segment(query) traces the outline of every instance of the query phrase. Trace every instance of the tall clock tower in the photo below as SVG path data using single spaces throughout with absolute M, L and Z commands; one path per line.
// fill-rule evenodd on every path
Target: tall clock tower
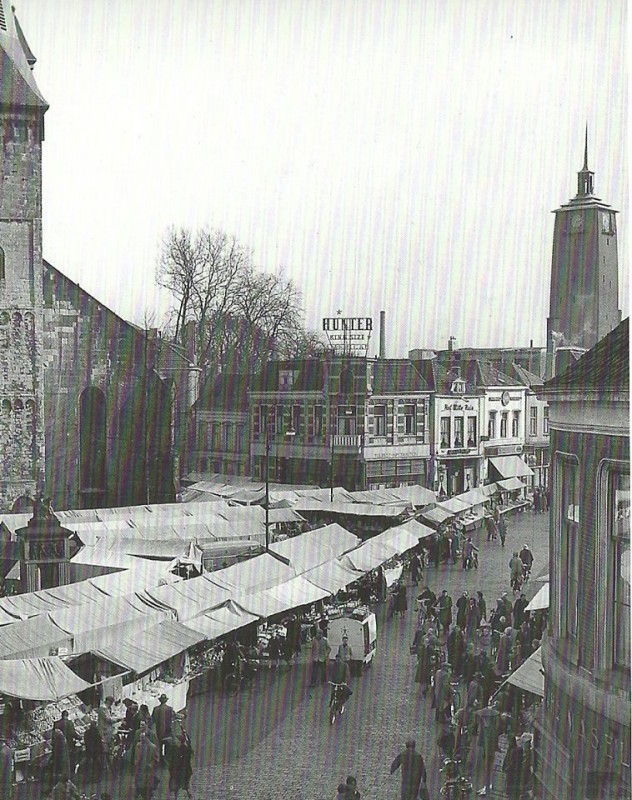
M 549 316 L 547 320 L 547 379 L 555 373 L 555 353 L 560 347 L 575 348 L 580 351 L 588 350 L 619 324 L 621 317 L 618 302 L 618 269 L 616 211 L 594 195 L 594 174 L 588 167 L 588 138 L 586 133 L 583 168 L 578 172 L 578 187 L 576 196 L 567 203 L 554 211 L 555 217 L 552 260 Z
M 8 0 L 0 0 L 0 188 L 0 510 L 10 509 L 18 498 L 36 497 L 37 490 L 43 488 L 44 472 L 44 433 L 42 367 L 43 273 L 42 252 L 42 143 L 44 136 L 44 115 L 48 107 L 36 84 L 32 70 L 35 61 Z

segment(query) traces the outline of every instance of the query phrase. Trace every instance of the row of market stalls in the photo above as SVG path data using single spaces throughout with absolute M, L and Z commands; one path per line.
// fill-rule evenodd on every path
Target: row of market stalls
M 127 581 L 103 586 L 99 577 L 59 588 L 0 598 L 0 694 L 5 699 L 0 709 L 7 735 L 21 762 L 30 763 L 46 754 L 49 729 L 65 708 L 80 734 L 95 716 L 99 697 L 109 693 L 116 698 L 130 697 L 153 708 L 164 691 L 175 710 L 185 707 L 190 685 L 208 673 L 217 674 L 223 650 L 222 637 L 250 626 L 256 631 L 296 609 L 310 608 L 360 580 L 365 574 L 418 545 L 433 530 L 412 519 L 363 543 L 353 534 L 334 524 L 271 544 L 270 552 L 191 579 L 157 580 L 157 573 L 124 570 Z M 136 584 L 130 593 L 129 582 Z

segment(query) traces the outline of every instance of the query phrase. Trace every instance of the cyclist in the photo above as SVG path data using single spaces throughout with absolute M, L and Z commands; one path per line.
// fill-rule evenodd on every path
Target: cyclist
M 533 555 L 526 542 L 519 554 L 520 559 L 523 564 L 523 573 L 524 581 L 527 581 L 529 579 L 534 559 Z
M 341 692 L 340 703 L 341 709 L 351 694 L 349 686 L 351 680 L 349 663 L 344 660 L 341 652 L 339 650 L 335 658 L 331 678 L 332 688 L 329 706 L 333 707 L 336 700 L 337 692 Z
M 513 555 L 509 563 L 510 573 L 510 580 L 511 586 L 514 592 L 518 592 L 521 587 L 523 576 L 523 563 L 519 556 L 518 551 L 514 551 Z

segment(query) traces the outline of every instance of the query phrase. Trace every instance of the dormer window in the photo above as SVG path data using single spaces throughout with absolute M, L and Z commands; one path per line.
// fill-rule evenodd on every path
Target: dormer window
M 294 385 L 295 375 L 294 371 L 290 370 L 279 370 L 279 390 L 284 391 L 291 390 Z
M 460 378 L 453 380 L 451 388 L 451 393 L 458 394 L 464 394 L 466 389 L 466 385 L 464 380 Z

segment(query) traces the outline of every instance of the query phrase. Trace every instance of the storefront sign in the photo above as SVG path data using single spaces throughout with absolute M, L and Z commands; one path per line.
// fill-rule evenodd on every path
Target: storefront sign
M 472 403 L 465 401 L 466 402 L 461 402 L 447 403 L 443 404 L 443 408 L 447 411 L 455 410 L 456 411 L 460 410 L 469 411 L 474 411 L 475 409 Z
M 326 334 L 331 347 L 337 354 L 349 355 L 366 356 L 372 330 L 372 317 L 359 317 L 349 318 L 338 316 L 337 317 L 323 318 L 323 330 Z
M 587 708 L 579 708 L 566 697 L 554 697 L 550 695 L 549 714 L 556 724 L 558 738 L 568 747 L 568 742 L 577 742 L 577 747 L 573 749 L 584 771 L 596 770 L 601 771 L 615 770 L 622 767 L 630 769 L 632 760 L 630 750 L 630 729 Z

